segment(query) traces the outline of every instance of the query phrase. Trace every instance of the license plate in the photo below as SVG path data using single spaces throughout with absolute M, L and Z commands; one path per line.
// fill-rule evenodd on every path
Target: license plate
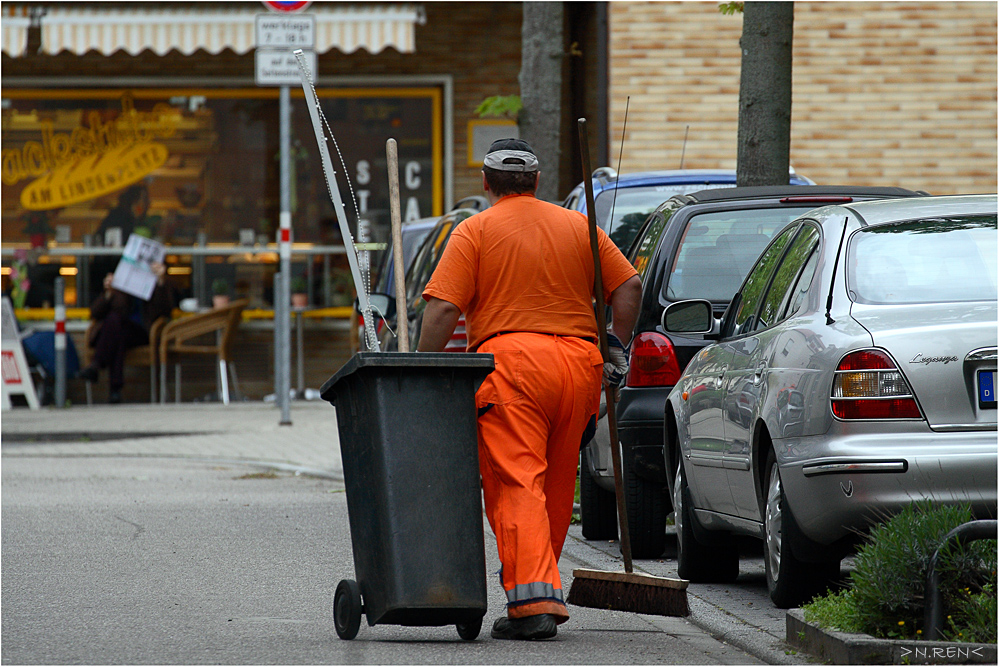
M 985 408 L 996 408 L 997 404 L 995 391 L 996 383 L 996 371 L 978 371 L 979 406 Z

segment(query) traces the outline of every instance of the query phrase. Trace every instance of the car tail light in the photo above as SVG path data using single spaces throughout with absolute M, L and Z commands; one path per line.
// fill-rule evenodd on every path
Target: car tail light
M 464 315 L 461 315 L 453 332 L 443 351 L 446 352 L 467 352 L 467 335 L 465 325 L 465 320 Z
M 628 387 L 673 386 L 679 380 L 680 372 L 674 347 L 670 340 L 662 334 L 650 332 L 637 334 L 631 345 L 630 366 L 626 381 Z
M 864 350 L 851 353 L 844 357 L 837 368 L 832 389 L 832 410 L 836 417 L 846 420 L 895 419 L 921 419 L 919 408 L 905 379 L 889 356 L 881 350 Z
M 815 195 L 806 196 L 800 195 L 783 197 L 780 202 L 785 204 L 792 203 L 821 204 L 838 204 L 849 203 L 853 201 L 853 197 L 849 196 Z

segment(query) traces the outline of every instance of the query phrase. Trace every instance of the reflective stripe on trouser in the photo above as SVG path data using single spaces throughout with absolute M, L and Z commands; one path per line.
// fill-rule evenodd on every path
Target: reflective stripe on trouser
M 598 409 L 602 359 L 596 345 L 578 338 L 524 333 L 514 333 L 491 338 L 477 351 L 494 355 L 496 368 L 477 391 L 480 466 L 487 517 L 495 535 L 502 567 L 501 580 L 508 599 L 508 616 L 513 618 L 545 613 L 554 614 L 560 623 L 568 619 L 557 564 L 570 524 L 581 438 L 589 420 Z

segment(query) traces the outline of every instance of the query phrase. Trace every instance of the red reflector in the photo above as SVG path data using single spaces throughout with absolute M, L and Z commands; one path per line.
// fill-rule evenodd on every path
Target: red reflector
M 825 203 L 831 204 L 838 203 L 848 203 L 853 201 L 853 197 L 849 196 L 832 196 L 828 195 L 822 196 L 817 195 L 809 196 L 799 195 L 801 196 L 791 196 L 785 197 L 780 200 L 781 203 L 816 203 L 814 204 Z
M 841 361 L 836 370 L 842 371 L 865 370 L 876 370 L 895 369 L 896 367 L 887 354 L 878 350 L 865 350 L 847 354 Z
M 669 386 L 675 385 L 681 375 L 676 357 L 675 350 L 670 340 L 666 337 L 658 333 L 646 332 L 637 335 L 632 343 L 630 358 L 630 367 L 626 383 L 630 387 Z
M 921 418 L 920 412 L 914 399 L 905 398 L 903 399 L 877 399 L 843 400 L 833 399 L 832 406 L 834 414 L 841 419 L 917 419 Z

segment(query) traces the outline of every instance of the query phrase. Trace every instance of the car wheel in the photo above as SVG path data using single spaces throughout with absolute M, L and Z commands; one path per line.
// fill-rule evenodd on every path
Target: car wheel
M 625 496 L 632 556 L 638 559 L 653 559 L 664 555 L 666 544 L 666 519 L 669 508 L 667 501 L 666 489 L 660 484 L 639 476 L 627 466 L 623 466 L 624 474 Z
M 696 583 L 725 583 L 734 581 L 738 577 L 739 565 L 738 550 L 734 540 L 726 540 L 720 544 L 708 546 L 698 541 L 694 534 L 691 515 L 690 497 L 682 462 L 678 466 L 674 485 L 673 504 L 677 537 L 677 550 L 678 576 Z
M 615 494 L 600 487 L 591 476 L 588 458 L 588 447 L 584 446 L 580 453 L 580 506 L 582 534 L 585 539 L 592 540 L 611 540 L 617 538 L 617 511 Z
M 839 576 L 840 560 L 815 563 L 802 562 L 793 554 L 796 541 L 808 539 L 801 533 L 788 507 L 775 454 L 771 451 L 767 460 L 765 487 L 766 491 L 762 513 L 764 524 L 764 559 L 769 596 L 777 608 L 790 608 L 799 606 L 825 591 L 832 582 Z

